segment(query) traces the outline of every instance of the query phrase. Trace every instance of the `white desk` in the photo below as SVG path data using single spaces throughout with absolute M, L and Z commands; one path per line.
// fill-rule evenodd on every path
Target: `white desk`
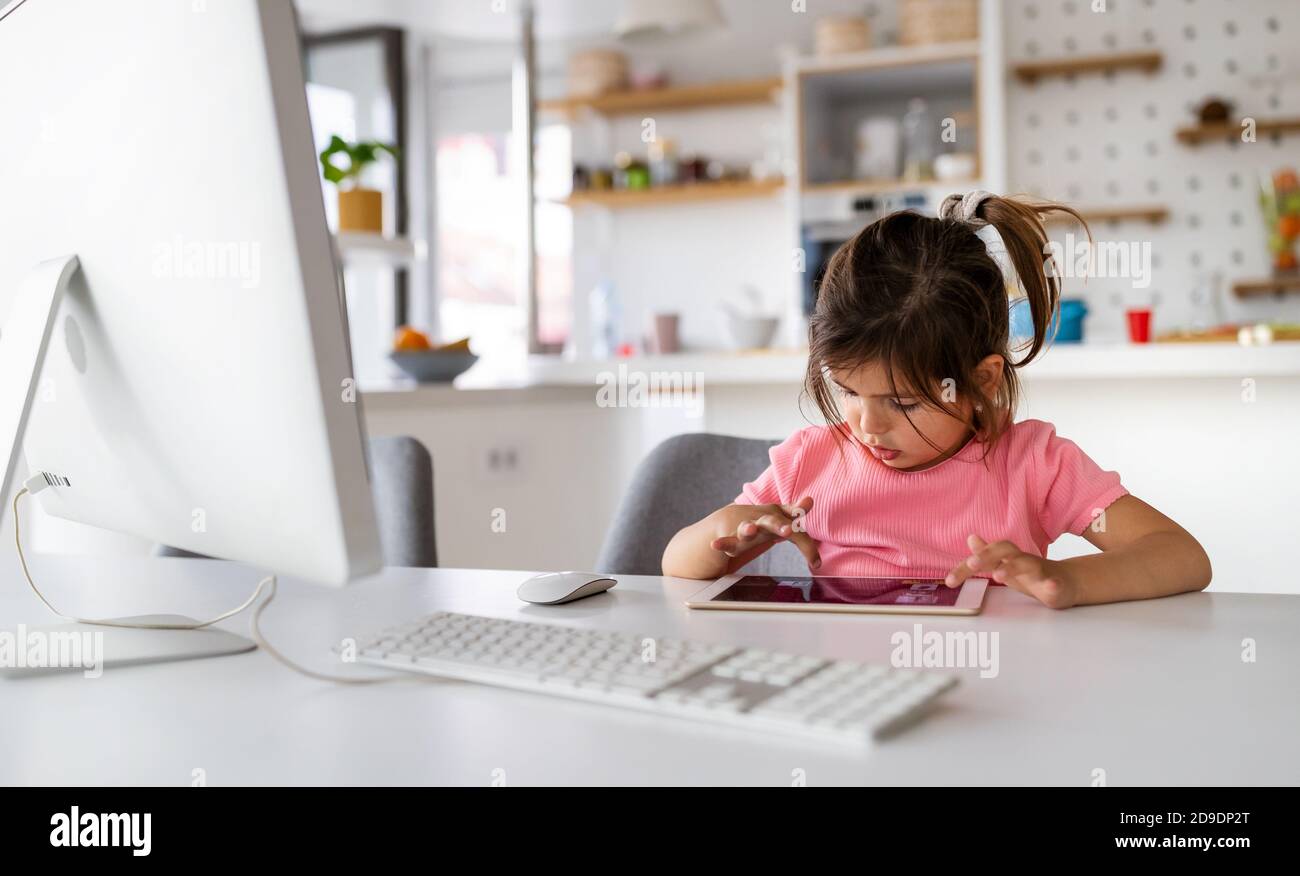
M 926 630 L 973 629 L 1000 633 L 1000 675 L 983 680 L 976 669 L 956 670 L 963 682 L 927 720 L 864 755 L 831 754 L 801 742 L 540 696 L 441 681 L 366 687 L 334 686 L 302 678 L 259 652 L 201 661 L 110 670 L 94 681 L 77 674 L 0 681 L 0 784 L 189 784 L 194 768 L 205 769 L 208 784 L 491 784 L 498 769 L 508 785 L 659 783 L 789 785 L 794 770 L 803 770 L 808 784 L 1090 784 L 1094 767 L 1106 769 L 1108 784 L 1300 784 L 1300 672 L 1300 596 L 1197 594 L 1155 601 L 1053 612 L 1013 592 L 993 587 L 981 618 L 933 618 L 691 612 L 681 602 L 700 585 L 675 579 L 625 578 L 608 594 L 554 609 L 523 605 L 513 594 L 523 572 L 392 569 L 339 592 L 285 579 L 263 625 L 270 642 L 313 667 L 339 669 L 327 648 L 341 640 L 438 609 L 780 648 L 834 657 L 889 661 L 891 634 L 921 620 Z M 113 560 L 37 555 L 32 571 L 56 606 L 98 616 L 178 612 L 206 618 L 242 600 L 260 578 L 254 569 L 216 561 L 134 558 Z M 51 622 L 8 557 L 0 566 L 0 629 Z M 1255 638 L 1259 662 L 1241 662 L 1242 639 Z M 224 626 L 245 633 L 243 616 Z

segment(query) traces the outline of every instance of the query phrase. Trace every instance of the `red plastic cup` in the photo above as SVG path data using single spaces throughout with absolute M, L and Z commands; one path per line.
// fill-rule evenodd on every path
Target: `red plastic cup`
M 1152 310 L 1148 308 L 1142 309 L 1131 309 L 1127 311 L 1128 330 L 1130 341 L 1134 343 L 1151 343 Z

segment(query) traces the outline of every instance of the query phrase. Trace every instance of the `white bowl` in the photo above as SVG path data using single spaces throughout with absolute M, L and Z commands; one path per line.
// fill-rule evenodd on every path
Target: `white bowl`
M 780 317 L 750 316 L 729 316 L 725 320 L 728 335 L 734 349 L 765 349 L 770 347 L 780 322 Z

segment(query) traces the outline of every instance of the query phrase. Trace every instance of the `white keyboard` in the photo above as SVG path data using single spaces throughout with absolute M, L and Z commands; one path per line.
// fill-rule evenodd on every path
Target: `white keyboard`
M 956 679 L 946 675 L 756 649 L 447 613 L 438 613 L 386 631 L 358 644 L 358 662 L 434 675 L 773 732 L 857 745 L 891 734 L 917 718 L 936 697 L 956 685 Z

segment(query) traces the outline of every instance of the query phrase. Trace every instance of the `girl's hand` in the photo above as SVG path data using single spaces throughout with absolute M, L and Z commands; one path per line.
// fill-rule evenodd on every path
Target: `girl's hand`
M 781 541 L 790 541 L 799 549 L 812 569 L 820 567 L 819 546 L 803 529 L 801 520 L 811 509 L 813 501 L 811 497 L 805 497 L 793 505 L 734 505 L 728 508 L 721 526 L 721 534 L 710 543 L 711 548 L 733 558 L 762 552 L 755 549 Z
M 1021 551 L 1017 546 L 1005 540 L 989 544 L 973 533 L 967 540 L 973 554 L 953 569 L 944 580 L 949 587 L 956 587 L 970 577 L 985 577 L 1013 588 L 1034 598 L 1051 608 L 1061 609 L 1070 607 L 1075 604 L 1077 596 L 1075 585 L 1059 563 Z

